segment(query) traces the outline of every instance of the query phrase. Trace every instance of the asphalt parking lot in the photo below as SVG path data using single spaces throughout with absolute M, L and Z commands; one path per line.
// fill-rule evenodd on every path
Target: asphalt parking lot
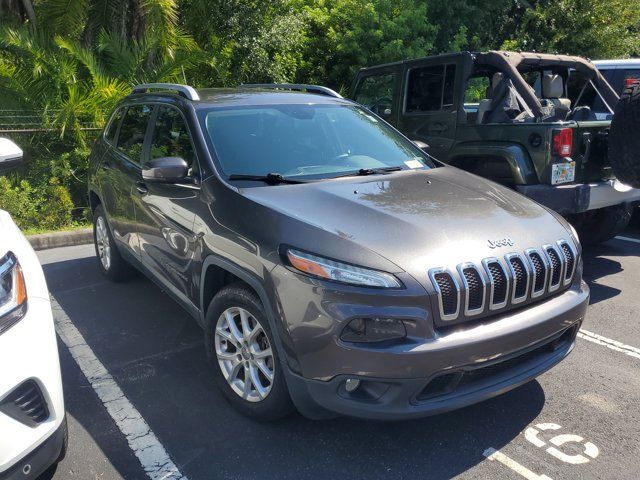
M 391 479 L 466 478 L 560 479 L 565 478 L 638 478 L 640 474 L 640 263 L 640 231 L 634 230 L 599 247 L 585 250 L 585 277 L 592 289 L 591 306 L 574 352 L 556 368 L 510 393 L 462 410 L 417 421 L 385 423 L 345 419 L 312 422 L 296 414 L 278 423 L 260 424 L 246 419 L 230 408 L 216 389 L 207 366 L 201 332 L 195 322 L 153 284 L 141 276 L 124 284 L 111 284 L 99 274 L 92 245 L 39 251 L 51 293 L 57 326 L 70 433 L 69 451 L 53 479 L 113 479 L 178 478 L 199 479 L 310 478 L 387 478 Z

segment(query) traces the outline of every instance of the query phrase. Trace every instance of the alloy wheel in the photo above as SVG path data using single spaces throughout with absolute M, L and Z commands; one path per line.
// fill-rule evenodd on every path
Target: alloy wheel
M 99 258 L 104 269 L 109 270 L 111 263 L 111 247 L 106 222 L 102 216 L 99 216 L 96 221 L 96 241 Z
M 250 402 L 258 402 L 264 400 L 269 394 L 273 385 L 275 370 L 273 351 L 266 333 L 256 318 L 244 308 L 232 307 L 224 311 L 220 316 L 217 322 L 215 332 L 215 348 L 218 362 L 224 377 L 234 392 L 242 398 Z

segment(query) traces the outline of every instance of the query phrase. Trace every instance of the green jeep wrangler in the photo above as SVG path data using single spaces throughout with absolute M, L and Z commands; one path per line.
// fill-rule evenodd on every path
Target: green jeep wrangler
M 626 156 L 610 158 L 609 137 L 613 112 L 620 98 L 590 61 L 572 56 L 492 51 L 483 53 L 460 52 L 360 69 L 352 85 L 350 97 L 398 128 L 408 137 L 428 149 L 430 154 L 441 161 L 509 186 L 569 218 L 579 231 L 585 243 L 599 243 L 615 236 L 628 225 L 632 209 L 640 199 L 640 185 L 623 183 L 618 180 L 637 176 L 638 163 Z M 605 107 L 605 114 L 595 112 L 594 104 Z

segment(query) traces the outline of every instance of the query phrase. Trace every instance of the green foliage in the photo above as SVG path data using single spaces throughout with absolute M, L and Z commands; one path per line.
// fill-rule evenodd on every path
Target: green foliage
M 363 66 L 395 61 L 427 55 L 432 51 L 437 31 L 437 26 L 429 21 L 426 1 L 404 0 L 301 0 L 296 3 L 297 8 L 304 12 L 308 24 L 306 33 L 304 61 L 297 75 L 298 79 L 327 85 L 343 90 L 348 87 L 357 69 Z
M 67 189 L 58 183 L 56 178 L 51 178 L 44 187 L 35 188 L 26 180 L 17 180 L 13 181 L 6 177 L 0 177 L 0 208 L 9 211 L 17 225 L 22 229 L 57 229 L 72 224 L 71 212 L 73 204 Z
M 640 54 L 640 9 L 638 3 L 630 0 L 540 0 L 535 3 L 534 8 L 525 11 L 511 40 L 504 45 L 511 48 L 549 52 L 569 53 L 594 58 L 617 58 Z

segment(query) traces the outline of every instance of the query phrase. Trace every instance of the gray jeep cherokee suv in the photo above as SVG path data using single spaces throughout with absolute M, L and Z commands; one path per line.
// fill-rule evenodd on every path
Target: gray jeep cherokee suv
M 116 109 L 92 151 L 88 184 L 99 267 L 109 279 L 122 280 L 134 267 L 145 273 L 190 313 L 203 328 L 214 379 L 228 400 L 246 415 L 262 419 L 279 418 L 295 408 L 312 419 L 339 414 L 382 419 L 419 417 L 465 406 L 505 392 L 527 382 L 559 362 L 571 351 L 588 303 L 589 291 L 582 279 L 581 247 L 571 227 L 562 218 L 515 192 L 464 171 L 439 164 L 379 117 L 323 87 L 287 85 L 247 86 L 232 90 L 196 90 L 178 84 L 139 85 Z

